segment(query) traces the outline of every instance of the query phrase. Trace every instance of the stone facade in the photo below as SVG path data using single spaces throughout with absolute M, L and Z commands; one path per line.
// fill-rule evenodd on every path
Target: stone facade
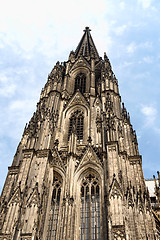
M 151 203 L 153 215 L 155 219 L 157 231 L 157 232 L 160 240 L 160 176 L 159 171 L 157 171 L 158 177 L 156 180 L 155 175 L 153 175 L 153 179 L 147 180 L 146 181 L 146 186 L 147 186 L 149 190 Z
M 131 124 L 129 115 L 119 95 L 118 82 L 112 70 L 108 57 L 104 53 L 104 59 L 99 57 L 88 27 L 85 28 L 84 34 L 75 52 L 70 53 L 68 61 L 61 63 L 57 62 L 48 77 L 47 83 L 42 90 L 36 111 L 30 121 L 26 126 L 7 176 L 0 200 L 0 240 L 27 240 L 31 239 L 42 240 L 123 240 L 151 240 L 158 239 L 155 226 L 155 222 L 152 214 L 149 194 L 146 188 L 142 168 L 142 161 L 138 149 L 136 134 Z

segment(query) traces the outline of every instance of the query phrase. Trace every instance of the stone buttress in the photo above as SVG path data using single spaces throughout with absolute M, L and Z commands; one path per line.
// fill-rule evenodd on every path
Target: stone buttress
M 7 240 L 107 240 L 152 240 L 157 239 L 154 220 L 152 215 L 149 194 L 146 188 L 142 168 L 142 160 L 139 154 L 136 134 L 130 121 L 130 116 L 121 100 L 117 81 L 108 58 L 105 53 L 103 60 L 99 55 L 87 26 L 76 50 L 70 53 L 68 61 L 61 63 L 57 62 L 48 77 L 47 82 L 42 90 L 36 110 L 30 121 L 25 127 L 23 134 L 7 176 L 0 200 L 0 239 Z

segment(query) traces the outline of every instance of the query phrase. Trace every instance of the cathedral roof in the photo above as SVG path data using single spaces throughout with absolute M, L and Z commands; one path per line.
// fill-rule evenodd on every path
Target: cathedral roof
M 78 46 L 75 52 L 75 57 L 83 56 L 86 57 L 94 57 L 96 61 L 99 61 L 99 55 L 96 48 L 91 35 L 90 33 L 91 29 L 90 31 L 89 27 L 86 27 L 84 31 L 84 33 L 80 42 L 78 45 Z

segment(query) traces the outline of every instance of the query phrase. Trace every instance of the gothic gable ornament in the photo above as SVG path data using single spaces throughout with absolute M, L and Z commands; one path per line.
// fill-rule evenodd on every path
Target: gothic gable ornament
M 100 99 L 98 95 L 97 98 L 94 100 L 93 107 L 97 107 L 96 108 L 98 107 L 101 108 L 102 106 L 101 100 Z
M 70 70 L 70 73 L 76 69 L 79 68 L 83 68 L 81 67 L 86 68 L 90 70 L 90 65 L 89 64 L 84 57 L 83 58 L 82 56 L 78 58 L 76 62 L 75 62 Z
M 37 205 L 38 206 L 40 202 L 38 188 L 36 185 L 33 191 L 30 195 L 27 201 L 27 205 L 29 206 L 33 205 Z
M 55 167 L 53 166 L 58 167 L 59 167 L 64 170 L 65 168 L 65 164 L 66 164 L 64 160 L 63 162 L 58 151 L 56 148 L 53 148 L 52 151 L 52 155 L 49 160 L 50 166 Z
M 21 194 L 19 186 L 18 188 L 16 188 L 10 200 L 9 201 L 10 204 L 15 203 L 20 203 L 21 199 Z
M 100 160 L 97 156 L 95 152 L 91 146 L 89 146 L 85 153 L 84 154 L 84 155 L 81 160 L 78 166 L 77 171 L 81 168 L 88 164 L 93 164 L 93 165 L 101 167 L 102 165 L 101 161 Z
M 81 93 L 80 91 L 77 91 L 73 96 L 65 107 L 65 112 L 66 114 L 67 110 L 74 106 L 78 105 L 83 106 L 86 108 L 87 108 L 87 110 L 89 109 L 89 105 L 85 98 L 84 97 Z
M 115 176 L 115 174 L 114 174 L 111 186 L 110 185 L 109 195 L 110 197 L 114 197 L 117 196 L 117 198 L 120 197 L 122 198 L 122 190 L 119 183 L 118 182 Z
M 129 189 L 128 198 L 128 207 L 134 207 L 134 204 L 132 195 L 130 190 Z

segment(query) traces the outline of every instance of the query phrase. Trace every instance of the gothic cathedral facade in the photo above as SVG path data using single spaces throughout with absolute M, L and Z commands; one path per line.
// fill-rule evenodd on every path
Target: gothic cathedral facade
M 87 26 L 81 40 L 75 52 L 71 51 L 68 61 L 61 63 L 57 62 L 55 66 L 49 75 L 47 82 L 42 90 L 36 111 L 30 121 L 26 126 L 7 176 L 0 200 L 0 240 L 148 240 L 153 240 L 157 239 L 154 219 L 152 215 L 149 194 L 146 188 L 143 174 L 141 157 L 139 154 L 136 134 L 131 124 L 129 114 L 121 100 L 117 80 L 112 70 L 108 57 L 104 53 L 104 60 L 99 55 Z

